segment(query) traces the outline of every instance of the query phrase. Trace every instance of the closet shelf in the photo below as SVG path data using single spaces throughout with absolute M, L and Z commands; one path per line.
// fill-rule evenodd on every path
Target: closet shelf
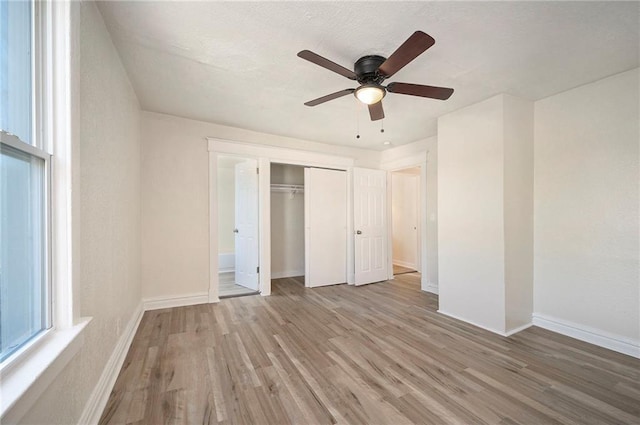
M 288 184 L 271 184 L 271 191 L 274 192 L 284 192 L 294 194 L 299 193 L 303 193 L 304 191 L 304 185 Z

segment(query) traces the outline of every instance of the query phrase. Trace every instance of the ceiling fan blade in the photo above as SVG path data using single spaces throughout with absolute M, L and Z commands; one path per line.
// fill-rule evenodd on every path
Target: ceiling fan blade
M 356 80 L 356 74 L 352 71 L 325 58 L 319 55 L 308 50 L 303 50 L 298 53 L 297 56 L 329 70 L 330 70 L 346 77 L 352 80 Z
M 374 121 L 379 120 L 384 118 L 384 112 L 382 104 L 382 100 L 378 102 L 367 106 L 369 110 L 371 120 Z
M 439 87 L 424 85 L 404 83 L 398 83 L 394 82 L 389 84 L 386 88 L 388 92 L 393 93 L 417 96 L 443 100 L 447 100 L 453 93 L 455 89 L 449 88 Z
M 310 101 L 303 103 L 307 106 L 315 106 L 334 99 L 353 93 L 356 89 L 346 89 L 341 91 L 339 91 Z
M 393 75 L 433 45 L 435 41 L 431 36 L 421 31 L 416 31 L 379 67 L 379 72 L 388 78 Z

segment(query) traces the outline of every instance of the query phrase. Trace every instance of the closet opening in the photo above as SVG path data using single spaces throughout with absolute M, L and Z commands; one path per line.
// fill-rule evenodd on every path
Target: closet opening
M 394 171 L 391 175 L 391 189 L 392 241 L 392 263 L 394 276 L 403 274 L 421 272 L 421 244 L 420 237 L 421 233 L 420 224 L 420 200 L 421 168 L 418 166 Z
M 305 194 L 304 167 L 297 165 L 272 163 L 270 168 L 271 196 L 271 274 L 272 284 L 277 286 L 279 281 L 286 279 L 303 287 L 305 286 Z
M 284 281 L 308 288 L 347 283 L 347 174 L 345 170 L 331 169 L 279 163 L 271 163 L 270 171 L 271 195 L 270 201 L 271 229 L 271 277 L 274 288 Z

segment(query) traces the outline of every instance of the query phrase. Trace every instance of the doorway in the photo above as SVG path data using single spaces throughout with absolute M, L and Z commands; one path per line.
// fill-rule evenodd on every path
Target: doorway
M 420 217 L 420 182 L 421 168 L 418 166 L 394 171 L 391 175 L 391 200 L 392 230 L 392 262 L 394 275 L 419 272 L 421 271 Z
M 347 279 L 346 263 L 347 251 L 347 180 L 346 171 L 272 162 L 270 171 L 271 255 L 271 279 L 289 279 L 308 288 L 344 283 Z
M 256 159 L 221 155 L 217 159 L 218 246 L 219 298 L 258 294 L 259 263 L 258 176 L 258 165 Z
M 295 278 L 295 282 L 304 284 L 305 266 L 305 243 L 304 212 L 305 204 L 304 167 L 297 165 L 272 163 L 270 168 L 271 216 L 271 279 Z

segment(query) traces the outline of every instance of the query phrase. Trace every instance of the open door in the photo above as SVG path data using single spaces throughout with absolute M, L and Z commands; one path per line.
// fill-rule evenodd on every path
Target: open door
M 386 193 L 386 171 L 357 168 L 354 168 L 353 173 L 354 218 L 355 240 L 354 248 L 355 264 L 355 284 L 359 285 L 387 280 L 387 248 Z
M 235 165 L 235 263 L 235 283 L 253 290 L 258 291 L 259 273 L 258 218 L 258 165 L 256 160 L 249 159 Z
M 311 168 L 305 168 L 305 268 L 305 285 L 309 287 L 315 287 L 342 283 L 346 283 L 347 236 L 346 232 L 347 218 L 347 186 L 346 171 Z

